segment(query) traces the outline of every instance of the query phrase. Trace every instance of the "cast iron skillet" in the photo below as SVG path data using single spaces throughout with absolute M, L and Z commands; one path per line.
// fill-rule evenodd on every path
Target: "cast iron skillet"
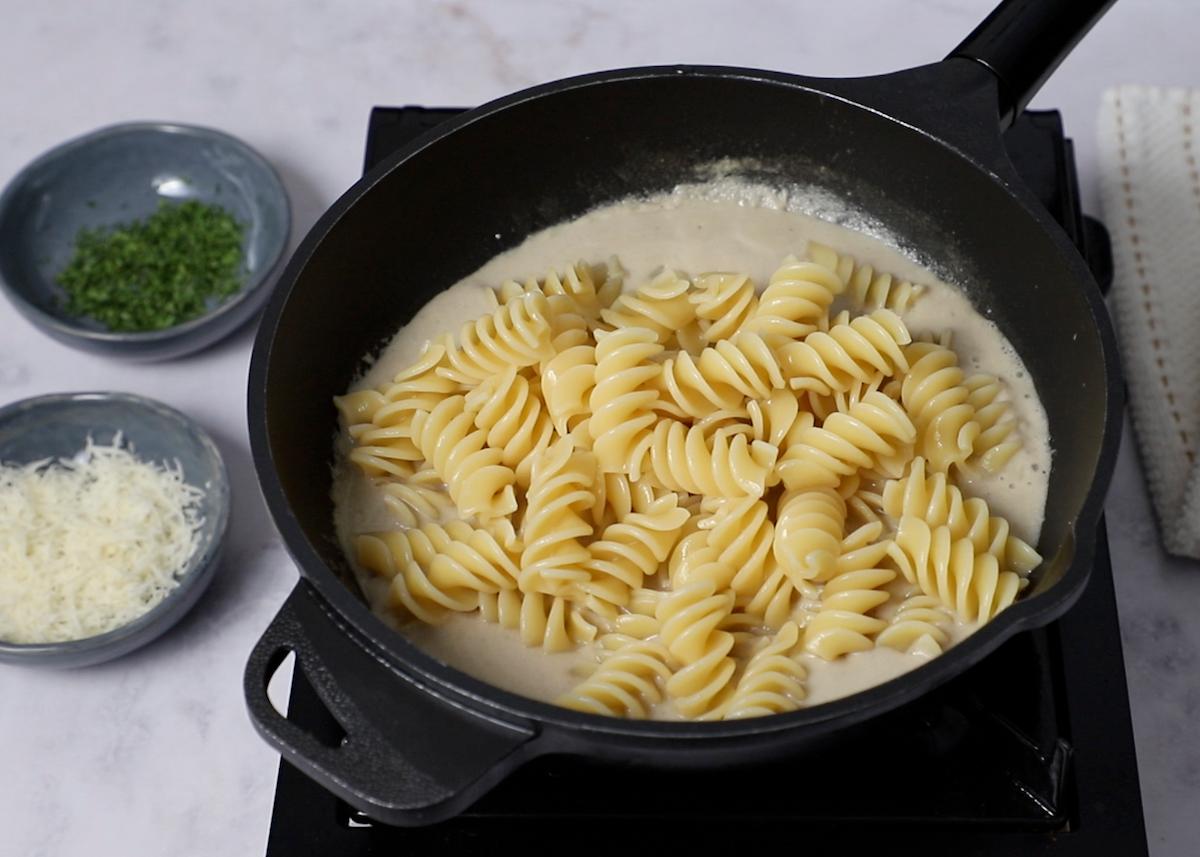
M 1076 602 L 1088 579 L 1098 519 L 1117 449 L 1122 392 L 1110 323 L 1086 264 L 1044 209 L 1020 183 L 1002 148 L 1000 132 L 1112 0 L 1008 0 L 942 63 L 875 78 L 828 80 L 738 68 L 664 67 L 612 71 L 555 82 L 504 98 L 451 120 L 386 160 L 348 191 L 317 223 L 291 260 L 260 327 L 250 371 L 248 408 L 254 458 L 266 500 L 303 579 L 251 654 L 244 686 L 256 727 L 286 759 L 376 820 L 396 824 L 428 823 L 456 814 L 528 758 L 558 751 L 649 764 L 711 766 L 750 761 L 832 740 L 853 725 L 914 699 L 973 665 L 1015 633 L 1051 622 Z M 330 462 L 337 416 L 330 400 L 347 388 L 365 354 L 375 351 L 430 298 L 530 234 L 601 204 L 695 180 L 702 165 L 727 157 L 756 159 L 759 179 L 819 185 L 886 222 L 903 245 L 941 265 L 1020 350 L 1046 407 L 1055 452 L 1040 552 L 1047 558 L 1024 598 L 959 646 L 909 674 L 850 697 L 783 715 L 728 723 L 635 723 L 576 713 L 496 689 L 433 660 L 375 618 L 354 591 L 333 531 Z M 346 732 L 344 740 L 330 747 L 281 717 L 266 699 L 265 683 L 289 650 Z

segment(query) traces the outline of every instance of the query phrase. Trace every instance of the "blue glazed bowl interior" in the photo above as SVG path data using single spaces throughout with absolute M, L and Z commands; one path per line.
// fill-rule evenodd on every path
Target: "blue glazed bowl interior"
M 110 227 L 149 216 L 164 202 L 193 200 L 221 206 L 246 227 L 243 249 L 244 281 L 241 292 L 223 300 L 222 308 L 237 301 L 267 278 L 286 247 L 290 228 L 290 207 L 277 175 L 266 161 L 235 138 L 209 129 L 148 123 L 113 126 L 65 143 L 32 163 L 10 183 L 0 204 L 0 277 L 20 301 L 58 321 L 88 331 L 107 331 L 98 321 L 70 316 L 65 311 L 65 293 L 55 280 L 70 260 L 81 228 Z
M 211 439 L 185 415 L 152 400 L 121 393 L 79 393 L 45 396 L 21 401 L 0 409 L 0 463 L 23 464 L 48 458 L 71 458 L 83 449 L 89 437 L 98 445 L 109 445 L 119 433 L 124 444 L 143 460 L 180 465 L 185 482 L 205 490 L 200 509 L 203 519 L 195 552 L 178 575 L 180 583 L 156 606 L 131 623 L 104 634 L 76 641 L 41 644 L 17 644 L 0 641 L 0 661 L 61 666 L 79 666 L 115 657 L 152 640 L 177 621 L 194 603 L 214 573 L 229 516 L 229 485 L 223 461 Z

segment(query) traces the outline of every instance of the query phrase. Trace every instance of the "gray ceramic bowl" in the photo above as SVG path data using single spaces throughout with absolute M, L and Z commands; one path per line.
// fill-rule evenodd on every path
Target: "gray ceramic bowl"
M 229 483 L 224 463 L 213 441 L 189 417 L 158 402 L 129 394 L 104 392 L 55 394 L 28 399 L 0 408 L 0 463 L 26 463 L 50 457 L 71 457 L 83 448 L 89 434 L 97 444 L 108 444 L 119 431 L 140 459 L 180 463 L 185 481 L 206 491 L 201 510 L 204 520 L 196 550 L 178 576 L 180 582 L 158 605 L 128 624 L 101 635 L 68 642 L 40 644 L 17 644 L 0 641 L 0 662 L 34 666 L 77 667 L 110 660 L 150 642 L 176 623 L 195 603 L 215 574 L 229 517 L 230 502 Z
M 267 298 L 274 271 L 286 248 L 290 233 L 290 206 L 282 182 L 267 161 L 238 139 L 214 130 L 175 124 L 131 123 L 106 127 L 60 145 L 39 157 L 15 176 L 0 195 L 0 283 L 17 309 L 45 332 L 61 342 L 93 352 L 139 360 L 154 360 L 180 356 L 211 344 L 250 318 Z M 79 229 L 114 225 L 151 215 L 162 201 L 189 199 L 220 205 L 246 226 L 243 257 L 246 274 L 242 289 L 197 318 L 157 332 L 111 332 L 95 320 L 67 315 L 61 304 L 65 294 L 55 279 L 71 258 Z

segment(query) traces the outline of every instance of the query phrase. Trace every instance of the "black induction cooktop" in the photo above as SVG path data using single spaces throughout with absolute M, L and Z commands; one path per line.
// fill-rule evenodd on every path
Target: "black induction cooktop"
M 756 853 L 771 849 L 856 854 L 873 847 L 889 854 L 956 855 L 1146 855 L 1147 848 L 1106 532 L 1101 524 L 1090 584 L 1079 602 L 1061 621 L 1013 638 L 976 667 L 912 705 L 878 718 L 855 743 L 735 771 L 669 772 L 562 757 L 537 758 L 455 819 L 425 828 L 394 828 L 374 823 L 281 760 L 267 856 L 327 855 L 470 854 L 536 847 L 636 853 L 665 848 L 696 855 L 728 849 Z M 1080 248 L 1104 288 L 1111 279 L 1111 258 L 1104 228 L 1080 213 L 1072 146 L 1054 110 L 1025 113 L 1005 135 L 1011 157 L 1022 175 Z M 459 110 L 376 107 L 371 114 L 366 153 L 366 169 Z M 321 737 L 336 740 L 339 728 L 298 670 L 293 678 L 288 717 Z

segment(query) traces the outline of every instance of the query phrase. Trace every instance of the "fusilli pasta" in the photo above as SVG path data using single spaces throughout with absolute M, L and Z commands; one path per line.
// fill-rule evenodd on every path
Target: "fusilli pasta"
M 411 463 L 422 461 L 423 456 L 413 436 L 413 419 L 418 411 L 431 411 L 444 400 L 462 390 L 458 383 L 437 374 L 438 370 L 446 365 L 446 349 L 443 345 L 432 344 L 427 346 L 416 363 L 398 373 L 390 384 L 379 390 L 360 391 L 335 399 L 347 425 L 354 446 L 348 459 L 369 476 L 404 477 L 411 473 Z
M 803 262 L 794 256 L 788 256 L 770 278 L 753 317 L 743 326 L 744 330 L 762 334 L 773 346 L 800 339 L 819 329 L 836 295 L 843 291 L 845 284 L 831 269 L 814 262 Z
M 457 347 L 447 335 L 442 344 L 446 351 L 446 365 L 437 369 L 438 375 L 466 385 L 473 385 L 501 372 L 510 365 L 519 368 L 535 364 L 550 356 L 551 326 L 548 318 L 549 306 L 546 297 L 535 293 L 505 303 L 490 314 L 462 326 Z
M 644 455 L 656 418 L 653 411 L 659 395 L 649 387 L 662 371 L 660 364 L 649 362 L 664 351 L 653 330 L 637 327 L 630 327 L 599 335 L 596 351 L 596 383 L 588 399 L 592 414 L 587 423 L 593 442 L 593 448 L 604 472 L 631 472 L 640 455 Z
M 832 660 L 844 654 L 868 650 L 874 646 L 873 637 L 885 627 L 885 622 L 868 614 L 890 600 L 890 593 L 880 589 L 896 578 L 896 571 L 879 566 L 888 553 L 889 542 L 860 543 L 879 532 L 880 528 L 867 525 L 847 538 L 843 544 L 844 551 L 838 560 L 836 573 L 823 588 L 820 610 L 810 620 L 804 630 L 804 645 L 806 650 L 827 660 Z
M 1001 469 L 1021 448 L 1016 415 L 999 379 L 990 375 L 963 376 L 948 332 L 912 334 L 900 316 L 923 289 L 812 242 L 808 262 L 787 256 L 759 294 L 749 276 L 736 273 L 685 274 L 666 268 L 633 292 L 622 293 L 625 273 L 615 259 L 602 266 L 583 262 L 531 279 L 506 281 L 493 293 L 492 311 L 427 345 L 417 360 L 385 384 L 336 397 L 355 474 L 389 512 L 396 530 L 353 533 L 354 566 L 381 579 L 367 586 L 399 617 L 434 624 L 468 613 L 510 630 L 529 646 L 556 653 L 594 642 L 601 655 L 588 676 L 557 702 L 593 714 L 646 718 L 665 705 L 687 718 L 732 719 L 784 712 L 804 704 L 810 667 L 880 647 L 930 658 L 952 643 L 956 623 L 982 623 L 1012 603 L 1042 558 L 977 496 L 967 478 Z
M 561 438 L 536 457 L 532 465 L 531 482 L 526 498 L 528 505 L 521 532 L 524 548 L 521 555 L 520 588 L 523 592 L 540 592 L 556 596 L 565 594 L 572 586 L 587 582 L 591 577 L 585 566 L 592 557 L 583 541 L 594 531 L 587 518 L 593 503 L 593 488 L 597 475 L 595 456 L 586 450 L 576 450 L 570 438 Z
M 758 298 L 753 281 L 747 275 L 732 273 L 707 273 L 695 279 L 696 291 L 688 298 L 694 305 L 697 318 L 701 326 L 701 339 L 705 345 L 732 338 L 755 313 L 758 305 Z
M 970 391 L 963 383 L 964 375 L 958 364 L 958 358 L 951 349 L 933 343 L 914 342 L 905 349 L 911 366 L 903 381 L 900 399 L 911 417 L 918 434 L 917 450 L 935 470 L 944 470 L 964 462 L 972 455 L 981 427 L 976 419 L 976 409 L 969 403 Z
M 501 464 L 514 469 L 517 484 L 524 487 L 529 485 L 532 462 L 554 439 L 554 428 L 538 389 L 513 366 L 483 382 L 465 396 L 465 408 L 475 413 L 474 426 L 487 432 L 486 445 L 502 451 Z
M 1015 416 L 1011 412 L 1011 405 L 1003 396 L 1004 392 L 1002 383 L 992 375 L 977 374 L 964 379 L 963 385 L 970 393 L 967 401 L 975 410 L 975 419 L 980 427 L 980 433 L 975 440 L 972 461 L 976 461 L 988 472 L 995 473 L 1002 469 L 1021 447 Z
M 779 471 L 783 482 L 791 491 L 822 487 L 836 487 L 844 477 L 854 475 L 859 469 L 876 469 L 885 472 L 897 471 L 908 458 L 907 447 L 915 441 L 916 431 L 908 415 L 900 405 L 880 392 L 871 392 L 843 413 L 832 413 L 821 427 L 812 427 L 801 432 L 779 462 Z
M 723 719 L 740 719 L 797 710 L 806 695 L 804 685 L 806 671 L 793 655 L 798 646 L 799 630 L 795 622 L 788 622 L 772 637 L 764 640 L 761 646 L 750 658 L 731 696 L 722 711 Z
M 546 652 L 564 652 L 594 640 L 599 632 L 596 625 L 577 607 L 564 598 L 537 592 L 523 592 L 506 588 L 496 593 L 479 593 L 479 607 L 481 616 L 486 620 L 517 632 L 526 646 L 543 648 Z
M 664 683 L 671 677 L 670 654 L 662 644 L 614 634 L 601 638 L 602 644 L 616 646 L 605 658 L 600 667 L 585 681 L 557 700 L 557 704 L 580 711 L 641 719 L 649 715 L 650 707 L 662 700 Z
M 846 294 L 852 306 L 870 311 L 875 309 L 884 308 L 903 314 L 923 292 L 925 287 L 895 277 L 888 273 L 875 271 L 872 266 L 858 263 L 852 256 L 838 253 L 825 245 L 809 242 L 808 253 L 812 260 L 837 272 L 839 277 L 846 285 Z
M 909 368 L 902 346 L 909 344 L 911 339 L 905 326 L 898 316 L 885 308 L 846 322 L 833 324 L 828 331 L 815 331 L 802 341 L 789 343 L 780 348 L 786 373 L 792 389 L 809 391 L 822 395 L 847 391 L 854 383 L 867 383 L 877 378 L 889 377 L 899 372 L 907 372 Z
M 602 311 L 601 316 L 604 322 L 615 329 L 638 328 L 651 330 L 660 344 L 667 346 L 678 341 L 678 336 L 691 328 L 695 328 L 697 342 L 699 337 L 695 308 L 690 300 L 690 280 L 667 268 L 645 286 L 633 293 L 620 295 L 609 308 Z
M 484 520 L 512 514 L 517 510 L 517 502 L 513 487 L 517 477 L 512 469 L 502 464 L 502 450 L 486 447 L 486 433 L 481 429 L 472 430 L 475 414 L 467 409 L 465 396 L 456 395 L 447 398 L 435 407 L 432 412 L 418 411 L 414 416 L 412 428 L 414 440 L 426 460 L 446 484 L 451 497 L 462 514 Z
M 953 615 L 937 598 L 926 595 L 918 591 L 904 600 L 888 624 L 876 637 L 876 645 L 888 647 L 902 652 L 919 654 L 927 658 L 940 654 L 951 638 L 946 628 L 953 624 Z
M 894 542 L 889 547 L 889 554 L 909 582 L 917 584 L 926 595 L 934 596 L 968 622 L 985 622 L 1010 605 L 1024 584 L 1022 577 L 1011 570 L 1003 569 L 995 556 L 986 552 L 980 552 L 969 538 L 953 540 L 948 526 L 931 527 L 923 520 L 913 516 L 905 516 L 900 519 Z

